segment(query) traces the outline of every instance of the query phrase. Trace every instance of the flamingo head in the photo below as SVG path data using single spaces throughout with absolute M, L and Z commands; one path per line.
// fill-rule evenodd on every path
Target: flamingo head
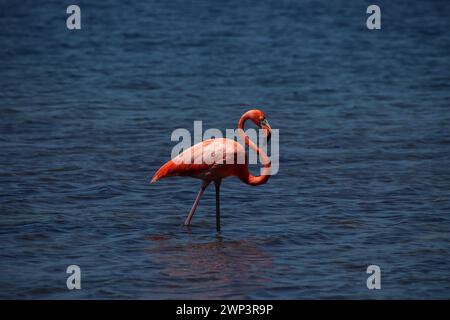
M 246 113 L 249 119 L 253 122 L 261 129 L 262 129 L 266 139 L 269 141 L 271 136 L 271 128 L 265 116 L 264 112 L 258 109 L 253 109 L 255 110 L 251 110 Z

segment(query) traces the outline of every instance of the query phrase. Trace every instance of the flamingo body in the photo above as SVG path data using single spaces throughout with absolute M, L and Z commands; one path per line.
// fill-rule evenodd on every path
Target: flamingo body
M 184 151 L 174 158 L 163 165 L 155 174 L 151 182 L 155 182 L 166 177 L 177 176 L 189 176 L 203 180 L 214 181 L 231 176 L 241 176 L 245 171 L 245 166 L 247 162 L 247 157 L 244 149 L 241 144 L 233 140 L 225 138 L 209 139 L 201 142 Z M 245 159 L 245 163 L 238 164 L 238 159 Z

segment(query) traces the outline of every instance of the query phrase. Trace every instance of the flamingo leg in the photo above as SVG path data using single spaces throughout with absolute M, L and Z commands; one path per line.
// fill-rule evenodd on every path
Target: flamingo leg
M 215 181 L 216 199 L 216 227 L 217 231 L 220 231 L 220 188 L 221 180 L 217 180 Z
M 196 198 L 192 207 L 184 223 L 186 226 L 189 225 L 192 218 L 198 205 L 198 204 L 203 193 L 207 187 L 209 185 L 210 181 L 203 180 L 202 184 Z

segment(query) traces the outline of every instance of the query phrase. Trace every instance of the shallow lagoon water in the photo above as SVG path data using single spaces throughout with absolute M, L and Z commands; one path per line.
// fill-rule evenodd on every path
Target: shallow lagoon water
M 81 1 L 82 31 L 68 31 L 65 26 L 65 6 L 55 1 L 38 5 L 30 1 L 8 2 L 0 10 L 0 230 L 0 297 L 32 299 L 118 298 L 155 299 L 180 298 L 267 298 L 271 299 L 336 298 L 450 298 L 450 132 L 450 80 L 449 6 L 446 1 L 382 2 L 382 30 L 370 31 L 365 28 L 367 2 L 231 1 L 221 5 L 205 1 L 138 1 L 120 6 L 111 0 L 96 4 Z M 272 127 L 280 129 L 280 172 L 265 185 L 251 188 L 232 178 L 222 182 L 222 233 L 215 232 L 214 188 L 207 189 L 190 228 L 182 225 L 199 187 L 199 180 L 177 177 L 149 185 L 150 176 L 170 157 L 172 131 L 177 128 L 193 129 L 193 120 L 203 120 L 204 128 L 234 128 L 240 116 L 251 105 L 264 109 Z M 66 266 L 77 263 L 82 269 L 82 290 L 66 289 Z M 366 289 L 366 267 L 374 263 L 382 267 L 382 290 Z

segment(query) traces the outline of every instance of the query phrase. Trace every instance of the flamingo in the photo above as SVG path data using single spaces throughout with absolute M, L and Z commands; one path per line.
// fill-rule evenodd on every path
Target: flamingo
M 153 183 L 164 178 L 174 176 L 188 176 L 202 180 L 201 186 L 184 224 L 189 225 L 201 198 L 205 190 L 211 182 L 215 182 L 216 200 L 216 229 L 220 232 L 220 187 L 222 179 L 232 176 L 236 176 L 246 184 L 254 186 L 263 184 L 267 182 L 270 176 L 270 161 L 266 153 L 251 141 L 244 131 L 244 125 L 247 120 L 250 120 L 258 126 L 263 132 L 267 140 L 271 137 L 271 128 L 263 112 L 257 109 L 253 109 L 246 112 L 242 115 L 238 123 L 238 134 L 243 141 L 247 145 L 259 155 L 263 168 L 260 176 L 253 176 L 248 169 L 248 158 L 242 145 L 235 140 L 224 138 L 215 138 L 202 141 L 185 150 L 177 156 L 167 162 L 156 172 L 151 181 Z M 244 159 L 243 163 L 239 163 L 238 159 Z

